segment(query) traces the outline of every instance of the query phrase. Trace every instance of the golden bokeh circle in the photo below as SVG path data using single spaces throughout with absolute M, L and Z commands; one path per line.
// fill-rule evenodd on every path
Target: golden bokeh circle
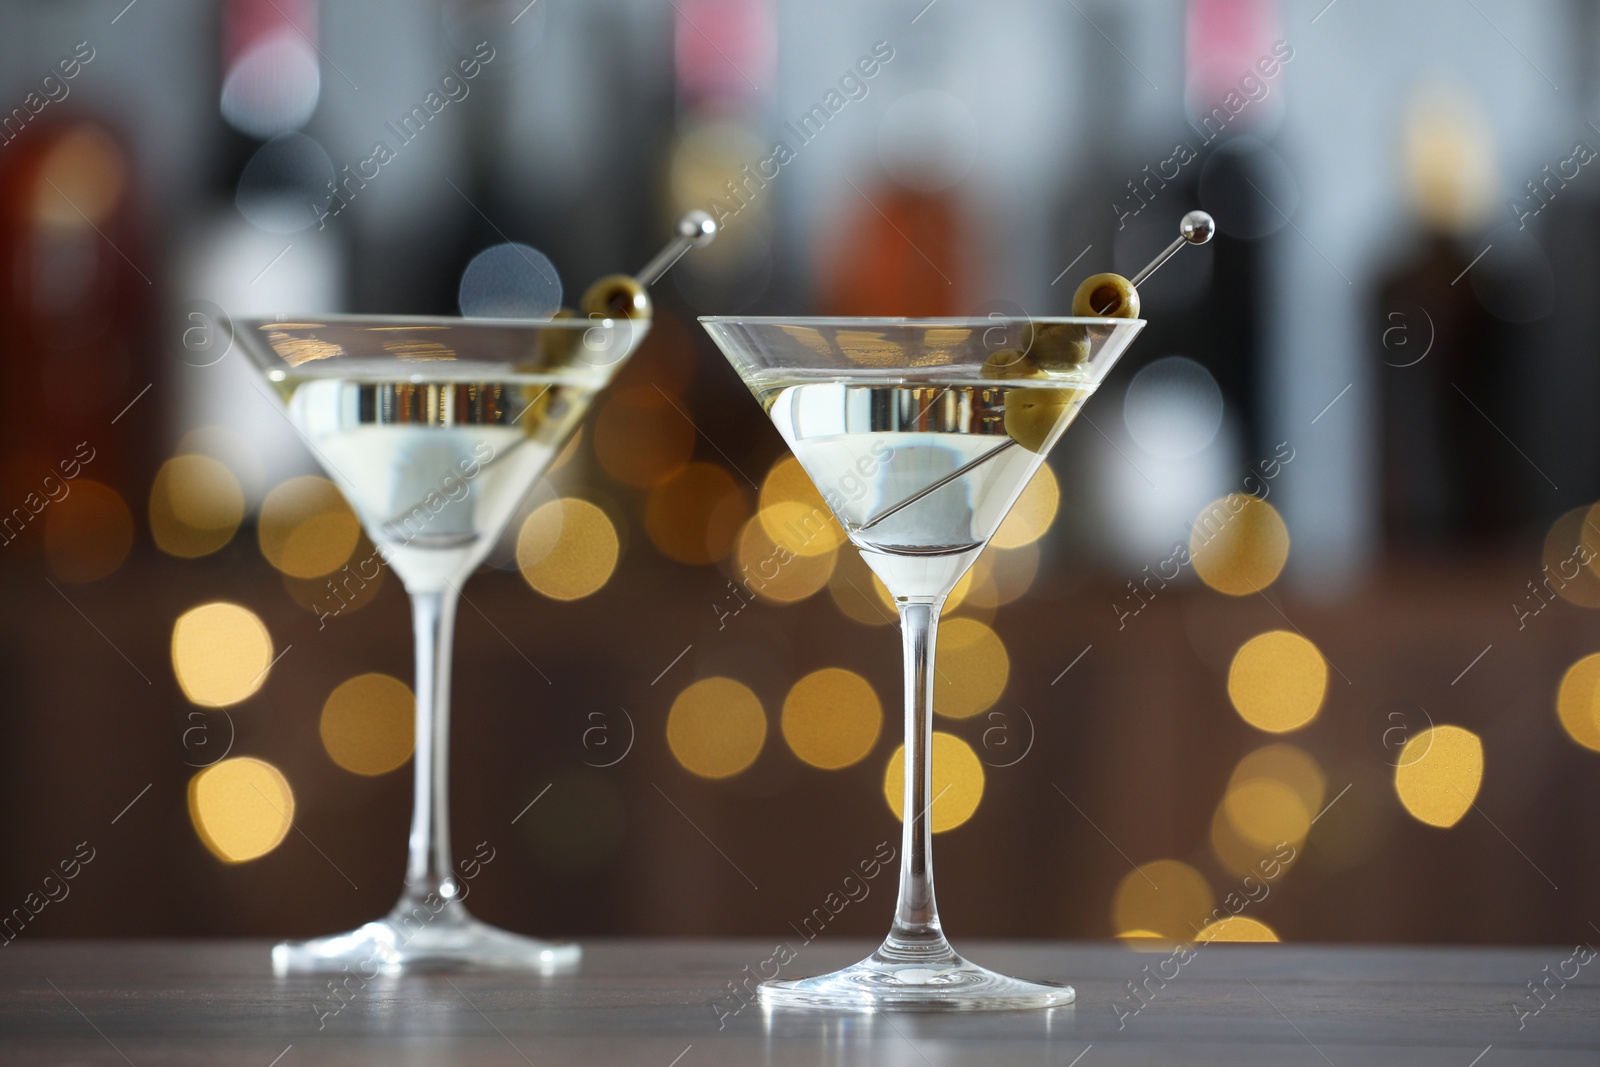
M 615 571 L 620 555 L 620 540 L 610 517 L 598 506 L 581 498 L 563 497 L 541 505 L 528 516 L 519 531 L 517 543 L 517 559 L 520 573 L 530 587 L 551 599 L 569 601 L 589 596 L 603 587 Z
M 996 549 L 991 546 L 982 553 L 969 572 L 972 583 L 966 602 L 974 607 L 993 610 L 1017 600 L 1026 594 L 1037 576 L 1042 554 L 1037 543 L 1030 543 L 1013 549 Z
M 939 833 L 959 827 L 970 819 L 981 803 L 985 785 L 985 775 L 983 765 L 969 744 L 957 736 L 941 731 L 933 731 L 930 766 L 932 804 L 929 810 L 930 832 Z M 884 795 L 896 818 L 903 820 L 905 749 L 901 744 L 890 758 L 884 776 Z
M 188 559 L 198 558 L 217 551 L 232 540 L 244 515 L 244 494 L 238 479 L 227 465 L 214 457 L 198 454 L 181 454 L 166 461 L 159 470 L 152 485 L 148 511 L 152 537 L 158 548 L 172 556 Z
M 1316 717 L 1327 693 L 1328 671 L 1324 657 L 1311 641 L 1291 631 L 1273 630 L 1250 638 L 1235 654 L 1229 670 L 1228 693 L 1235 709 L 1247 723 L 1267 732 L 1283 733 L 1302 728 Z
M 1231 827 L 1248 845 L 1265 851 L 1280 843 L 1302 841 L 1307 834 L 1314 811 L 1308 810 L 1299 793 L 1288 784 L 1275 778 L 1257 777 L 1247 779 L 1229 787 L 1222 804 Z
M 1557 713 L 1564 730 L 1577 744 L 1594 751 L 1600 751 L 1600 652 L 1581 658 L 1566 671 L 1561 681 L 1557 697 Z
M 1431 726 L 1408 741 L 1395 768 L 1394 785 L 1403 806 L 1417 820 L 1431 826 L 1446 828 L 1454 825 L 1470 810 L 1481 785 L 1484 771 L 1484 754 L 1481 739 L 1474 733 L 1458 725 Z
M 315 578 L 334 572 L 349 560 L 360 539 L 361 531 L 359 521 L 335 485 L 326 478 L 308 475 L 289 479 L 272 489 L 263 500 L 258 517 L 258 541 L 263 555 L 274 568 L 295 578 Z
M 776 462 L 764 480 L 759 494 L 758 513 L 768 537 L 794 554 L 805 556 L 824 555 L 846 543 L 846 537 L 809 476 L 795 457 L 789 456 Z
M 1241 915 L 1234 915 L 1213 922 L 1205 926 L 1195 937 L 1195 942 L 1279 942 L 1279 937 L 1271 928 L 1259 920 Z
M 365 673 L 347 680 L 335 688 L 324 703 L 319 724 L 320 737 L 330 758 L 342 768 L 363 776 L 382 775 L 403 765 L 411 758 L 414 742 L 415 698 L 410 688 L 399 680 L 383 673 Z
M 267 762 L 249 757 L 230 757 L 200 771 L 190 779 L 187 792 L 190 817 L 199 839 L 216 857 L 227 863 L 242 863 L 268 854 L 281 843 L 291 826 L 295 807 L 294 793 L 282 772 Z
M 1034 544 L 1046 533 L 1058 513 L 1060 501 L 1059 483 L 1049 463 L 1041 463 L 998 528 L 990 543 L 993 548 L 1012 549 Z
M 812 596 L 827 584 L 840 553 L 836 550 L 814 556 L 797 555 L 777 544 L 767 532 L 759 512 L 743 526 L 735 551 L 735 584 L 763 599 L 778 603 L 793 603 Z
M 1267 502 L 1249 494 L 1230 494 L 1207 505 L 1196 519 L 1191 532 L 1190 555 L 1196 574 L 1212 589 L 1234 596 L 1248 595 L 1270 586 L 1279 576 L 1287 559 L 1290 543 L 1287 527 L 1276 509 Z
M 790 748 L 803 762 L 822 769 L 835 770 L 855 764 L 869 754 L 881 732 L 883 716 L 882 705 L 872 685 L 858 673 L 838 668 L 825 668 L 806 675 L 794 684 L 785 698 L 781 718 L 781 730 Z
M 650 385 L 642 385 L 611 392 L 593 422 L 595 456 L 602 468 L 616 481 L 637 488 L 650 488 L 665 482 L 687 465 L 694 451 L 695 429 L 687 419 L 660 390 Z
M 1290 743 L 1276 742 L 1259 747 L 1239 760 L 1230 777 L 1229 788 L 1255 778 L 1269 778 L 1283 783 L 1295 792 L 1302 806 L 1312 812 L 1320 811 L 1326 792 L 1326 777 L 1318 761 L 1304 750 Z
M 644 511 L 644 531 L 658 551 L 674 561 L 690 565 L 706 565 L 725 559 L 733 549 L 734 541 L 749 514 L 743 490 L 728 471 L 716 463 L 689 463 L 650 491 Z
M 1204 876 L 1189 864 L 1173 859 L 1160 859 L 1142 864 L 1122 878 L 1114 894 L 1112 904 L 1112 926 L 1115 933 L 1142 931 L 1175 942 L 1188 942 L 1209 918 L 1215 903 L 1213 892 Z
M 60 581 L 76 584 L 85 584 L 100 580 L 119 569 L 131 551 L 134 533 L 134 520 L 127 504 L 116 490 L 100 482 L 81 477 L 66 483 L 67 495 L 48 503 L 44 519 L 44 553 L 51 572 Z
M 875 626 L 887 625 L 896 621 L 898 610 L 891 604 L 885 604 L 878 590 L 883 585 L 856 551 L 845 550 L 838 553 L 836 566 L 828 581 L 829 593 L 838 609 L 848 617 L 863 624 Z
M 938 628 L 935 662 L 934 703 L 936 713 L 952 718 L 967 718 L 987 710 L 999 700 L 1009 679 L 1009 657 L 1003 642 L 995 631 L 980 621 L 968 618 L 955 618 L 941 623 Z
M 1532 586 L 1522 586 L 1516 608 L 1533 614 L 1541 609 L 1551 590 L 1569 602 L 1582 607 L 1593 608 L 1600 607 L 1600 550 L 1600 514 L 1592 507 L 1581 507 L 1567 512 L 1557 519 L 1547 532 L 1541 556 L 1543 578 Z
M 224 707 L 239 703 L 254 694 L 264 684 L 273 658 L 273 642 L 261 619 L 247 608 L 227 602 L 210 602 L 186 611 L 174 622 L 171 640 L 171 656 L 175 677 L 188 699 L 199 706 Z
M 763 747 L 768 732 L 764 709 L 753 691 L 741 683 L 727 677 L 713 676 L 692 683 L 679 694 L 669 711 L 666 731 L 669 746 L 674 756 L 685 769 L 702 778 L 721 779 L 738 774 L 753 764 Z

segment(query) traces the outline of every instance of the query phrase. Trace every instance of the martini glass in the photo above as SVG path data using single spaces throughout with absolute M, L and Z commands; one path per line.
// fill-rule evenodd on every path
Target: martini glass
M 554 460 L 596 396 L 612 379 L 649 330 L 649 317 L 627 318 L 620 309 L 614 317 L 569 315 L 537 320 L 330 315 L 303 320 L 247 320 L 235 324 L 234 336 L 283 401 L 291 422 L 351 505 L 384 562 L 401 578 L 412 603 L 416 662 L 415 793 L 404 890 L 390 914 L 346 933 L 273 947 L 275 973 L 351 970 L 362 976 L 467 966 L 558 971 L 577 965 L 580 946 L 519 936 L 473 919 L 463 903 L 466 888 L 453 871 L 448 809 L 449 683 L 454 618 L 461 586 L 493 546 L 521 502 Z M 708 216 L 693 212 L 678 224 L 678 237 L 634 279 L 630 309 L 649 308 L 642 290 L 685 252 L 710 240 L 715 228 Z
M 905 678 L 905 766 L 900 884 L 891 932 L 875 953 L 850 967 L 818 977 L 763 982 L 759 994 L 764 1004 L 849 1010 L 1015 1009 L 1066 1005 L 1075 999 L 1073 988 L 1004 976 L 963 959 L 945 938 L 936 907 L 931 859 L 931 736 L 936 628 L 941 607 L 1080 409 L 1145 324 L 1138 318 L 1090 317 L 1038 319 L 992 316 L 972 319 L 704 317 L 700 320 L 775 425 L 866 562 L 893 594 L 901 619 Z M 1183 234 L 1129 284 L 1137 285 L 1186 243 L 1205 243 L 1211 232 L 1209 216 L 1194 213 L 1184 219 Z

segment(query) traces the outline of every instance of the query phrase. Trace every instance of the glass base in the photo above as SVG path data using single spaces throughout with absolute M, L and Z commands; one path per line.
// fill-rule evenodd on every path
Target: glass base
M 1007 1010 L 1059 1007 L 1074 1003 L 1076 993 L 1071 986 L 1034 982 L 1008 977 L 971 963 L 949 949 L 931 958 L 893 959 L 881 949 L 855 965 L 824 975 L 809 978 L 763 982 L 758 989 L 761 1003 L 766 1006 L 828 1009 L 842 1011 L 918 1011 Z
M 273 971 L 278 975 L 348 971 L 360 977 L 464 969 L 511 969 L 552 973 L 574 969 L 582 957 L 578 944 L 535 939 L 505 931 L 474 919 L 460 903 L 451 902 L 438 909 L 406 901 L 386 917 L 345 933 L 299 942 L 283 942 L 272 947 Z

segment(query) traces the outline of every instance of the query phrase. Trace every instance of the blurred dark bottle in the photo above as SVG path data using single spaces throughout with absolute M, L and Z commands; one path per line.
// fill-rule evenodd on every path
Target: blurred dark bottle
M 0 536 L 0 561 L 44 548 L 54 578 L 69 582 L 92 581 L 116 570 L 132 547 L 132 511 L 141 509 L 150 474 L 159 398 L 143 395 L 157 376 L 151 332 L 158 268 L 143 235 L 140 181 L 126 140 L 114 124 L 91 113 L 71 97 L 72 81 L 61 68 L 46 81 L 68 91 L 42 104 L 37 114 L 27 102 L 7 117 L 0 152 L 0 367 L 11 401 L 0 425 Z M 85 44 L 73 62 L 83 77 L 94 50 Z
M 1600 55 L 1594 44 L 1600 34 L 1600 6 L 1589 0 L 1572 0 L 1568 3 L 1570 68 L 1575 74 L 1572 94 L 1564 95 L 1572 141 L 1554 143 L 1552 157 L 1538 162 L 1540 172 L 1517 176 L 1523 183 L 1513 188 L 1507 221 L 1527 243 L 1524 288 L 1538 288 L 1513 301 L 1516 308 L 1550 312 L 1527 323 L 1508 358 L 1526 378 L 1519 396 L 1522 420 L 1513 434 L 1558 489 L 1537 482 L 1531 516 L 1547 523 L 1559 511 L 1594 502 L 1600 495 L 1600 177 L 1600 131 L 1589 118 L 1600 111 Z M 1546 166 L 1559 179 L 1545 186 Z M 1600 534 L 1591 534 L 1591 545 L 1600 544 Z
M 1413 102 L 1405 129 L 1406 179 L 1415 226 L 1394 266 L 1381 274 L 1374 294 L 1376 318 L 1370 331 L 1380 366 L 1384 528 L 1392 544 L 1420 549 L 1493 540 L 1513 530 L 1523 514 L 1529 480 L 1539 478 L 1505 438 L 1519 425 L 1513 387 L 1518 374 L 1508 353 L 1513 329 L 1487 309 L 1471 271 L 1489 269 L 1473 262 L 1488 243 L 1484 233 L 1492 206 L 1492 156 L 1484 123 L 1470 102 L 1455 90 L 1440 86 L 1424 88 Z
M 884 114 L 878 132 L 879 166 L 848 176 L 852 185 L 842 186 L 822 230 L 824 243 L 820 262 L 819 312 L 847 316 L 952 316 L 972 313 L 974 297 L 966 277 L 966 265 L 974 253 L 964 178 L 971 145 L 956 140 L 970 122 L 960 101 L 938 87 L 957 61 L 961 40 L 930 23 L 918 27 L 922 36 L 897 48 L 888 40 L 875 45 L 871 56 L 892 71 L 897 99 Z

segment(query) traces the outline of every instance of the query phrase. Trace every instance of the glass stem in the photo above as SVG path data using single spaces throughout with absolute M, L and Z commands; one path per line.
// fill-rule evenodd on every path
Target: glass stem
M 942 932 L 935 899 L 931 858 L 931 747 L 935 642 L 938 617 L 945 597 L 901 600 L 899 606 L 904 653 L 905 689 L 905 743 L 901 877 L 895 916 L 891 932 L 877 954 L 896 961 L 929 960 L 954 954 Z
M 459 890 L 452 871 L 448 793 L 451 658 L 458 591 L 449 587 L 441 591 L 413 592 L 411 597 L 415 642 L 415 688 L 414 801 L 405 886 L 398 910 L 409 910 L 432 899 L 430 911 L 437 911 L 440 901 L 455 903 Z

